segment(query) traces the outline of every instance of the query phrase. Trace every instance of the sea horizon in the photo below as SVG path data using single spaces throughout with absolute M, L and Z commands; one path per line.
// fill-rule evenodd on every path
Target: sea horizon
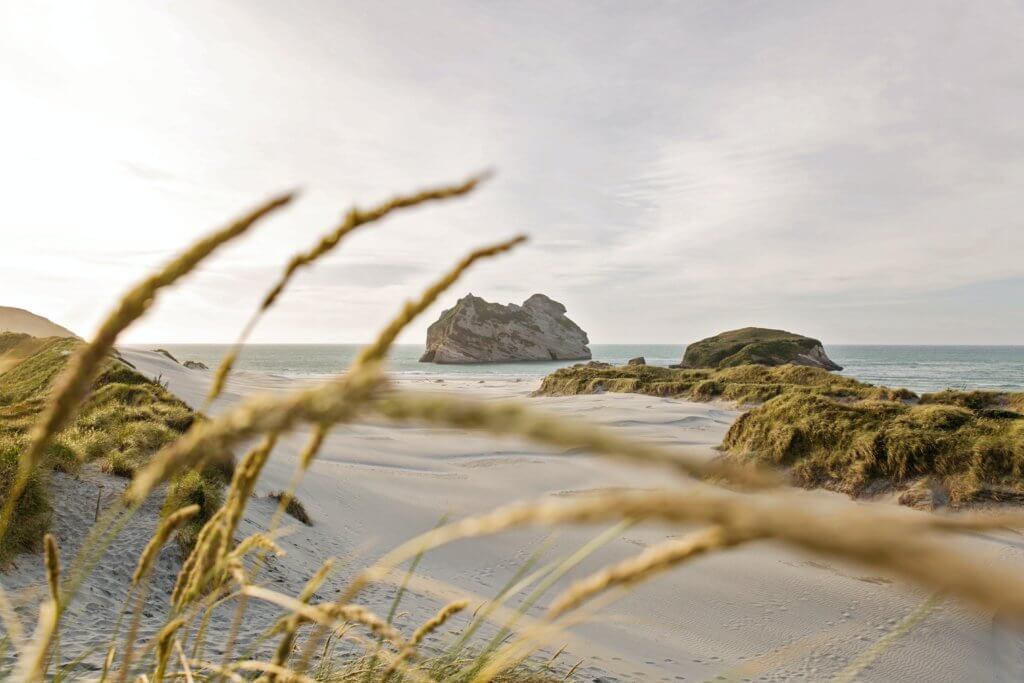
M 1015 391 L 1024 390 L 1024 345 L 884 344 L 825 344 L 826 353 L 844 369 L 838 373 L 872 384 L 907 388 L 917 392 L 931 392 L 945 389 Z M 235 366 L 237 371 L 301 378 L 337 375 L 347 367 L 363 344 L 288 343 L 282 344 L 246 344 Z M 509 377 L 536 378 L 581 361 L 573 360 L 502 363 L 446 364 L 422 363 L 418 360 L 424 349 L 423 344 L 396 344 L 388 359 L 388 370 L 399 375 L 447 377 Z M 635 356 L 643 356 L 647 364 L 665 366 L 679 362 L 686 347 L 682 344 L 590 344 L 593 359 L 622 365 Z M 166 349 L 180 361 L 193 360 L 215 368 L 232 344 L 188 344 L 154 343 L 124 345 L 136 349 Z

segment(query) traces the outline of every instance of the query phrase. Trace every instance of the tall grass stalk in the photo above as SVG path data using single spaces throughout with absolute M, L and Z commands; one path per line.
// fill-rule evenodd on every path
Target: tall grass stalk
M 466 678 L 475 678 L 481 669 L 486 666 L 491 655 L 512 632 L 520 618 L 530 610 L 542 596 L 573 569 L 603 546 L 616 539 L 634 523 L 630 520 L 625 520 L 606 530 L 586 543 L 553 568 L 524 599 L 517 607 L 512 616 L 489 641 L 466 674 Z

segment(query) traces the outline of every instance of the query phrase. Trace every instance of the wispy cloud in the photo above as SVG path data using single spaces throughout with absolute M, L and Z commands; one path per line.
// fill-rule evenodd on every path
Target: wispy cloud
M 524 231 L 535 237 L 527 248 L 475 271 L 439 308 L 469 290 L 492 299 L 519 301 L 538 290 L 562 300 L 595 341 L 686 341 L 738 323 L 797 327 L 830 341 L 1023 342 L 1024 242 L 1019 195 L 1024 183 L 1024 8 L 1016 2 L 903 2 L 482 4 L 454 1 L 426 5 L 374 3 L 76 3 L 74 10 L 43 3 L 0 9 L 0 93 L 12 118 L 1 132 L 3 182 L 8 190 L 0 274 L 1 303 L 26 306 L 87 331 L 123 281 L 271 192 L 302 184 L 302 201 L 223 254 L 172 294 L 132 333 L 136 339 L 218 341 L 232 338 L 270 276 L 293 251 L 309 244 L 355 201 L 365 205 L 397 191 L 496 166 L 498 178 L 472 198 L 398 217 L 353 237 L 338 257 L 305 275 L 256 337 L 266 341 L 356 341 L 367 338 L 403 298 L 471 246 Z M 79 286 L 65 298 L 54 260 Z M 330 320 L 317 313 L 316 296 L 331 301 Z M 405 339 L 420 341 L 427 319 Z

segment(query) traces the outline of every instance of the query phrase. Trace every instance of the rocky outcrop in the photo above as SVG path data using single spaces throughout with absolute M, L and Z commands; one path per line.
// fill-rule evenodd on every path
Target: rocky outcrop
M 470 294 L 458 301 L 454 307 L 443 312 L 439 319 L 428 328 L 425 352 L 419 361 L 446 364 L 496 362 L 591 359 L 587 334 L 565 315 L 566 307 L 542 294 L 534 294 L 521 305 L 491 303 Z
M 827 370 L 841 370 L 841 367 L 828 358 L 819 340 L 780 330 L 748 327 L 719 334 L 688 345 L 679 368 L 722 368 L 748 364 L 772 366 L 790 364 L 821 368 Z
M 640 365 L 646 365 L 645 357 L 641 356 L 633 358 L 628 360 L 627 365 L 633 366 Z

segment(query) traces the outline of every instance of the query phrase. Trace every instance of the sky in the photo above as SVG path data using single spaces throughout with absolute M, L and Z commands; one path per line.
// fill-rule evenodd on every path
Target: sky
M 474 247 L 525 232 L 531 241 L 507 256 L 480 264 L 399 339 L 422 343 L 427 325 L 468 291 L 496 302 L 521 302 L 536 291 L 560 300 L 594 343 L 684 343 L 747 324 L 786 328 L 834 343 L 1024 344 L 1024 3 L 1019 0 L 808 2 L 363 2 L 242 0 L 21 2 L 0 0 L 0 174 L 5 204 L 0 227 L 0 305 L 24 307 L 88 336 L 124 290 L 191 242 L 278 192 L 299 188 L 299 198 L 161 296 L 151 312 L 121 337 L 127 343 L 231 342 L 291 253 L 308 248 L 349 209 L 493 168 L 495 177 L 469 197 L 412 210 L 363 229 L 295 281 L 252 336 L 254 342 L 365 342 L 413 295 Z

